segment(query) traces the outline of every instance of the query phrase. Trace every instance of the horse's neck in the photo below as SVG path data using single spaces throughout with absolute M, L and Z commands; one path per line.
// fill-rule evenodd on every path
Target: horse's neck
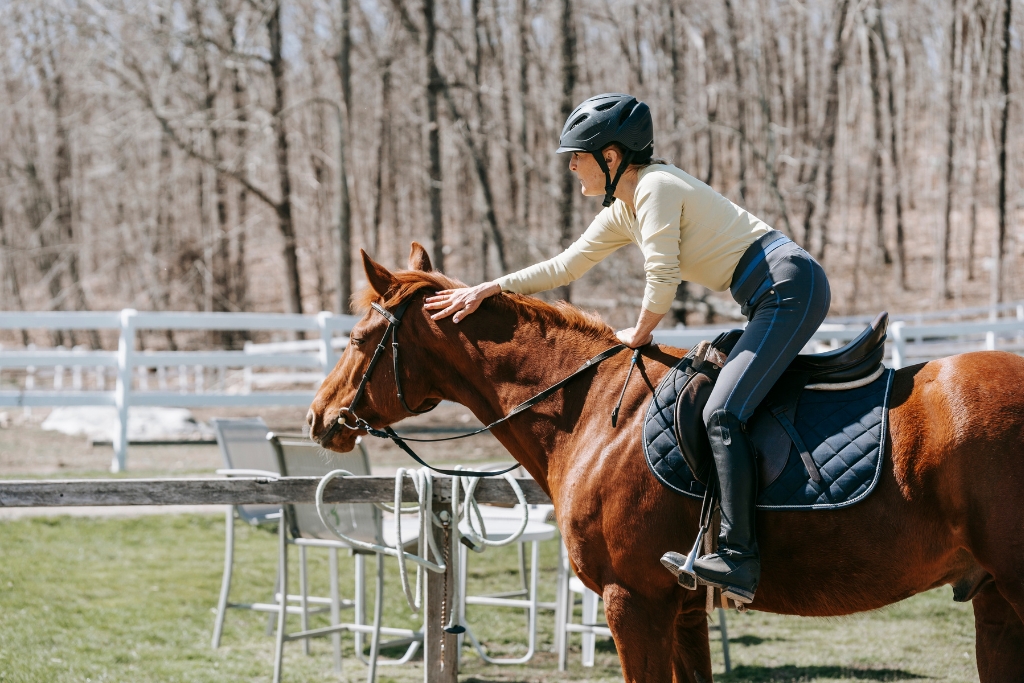
M 580 335 L 549 327 L 543 331 L 518 329 L 514 337 L 505 343 L 489 345 L 486 354 L 467 354 L 456 361 L 456 367 L 447 380 L 446 397 L 468 407 L 485 425 L 508 414 L 513 408 L 574 372 L 586 361 L 611 346 L 607 340 L 580 340 Z M 558 457 L 560 444 L 568 439 L 581 418 L 565 415 L 561 409 L 566 397 L 562 389 L 535 407 L 513 417 L 508 425 L 501 425 L 493 430 L 494 435 L 511 454 L 547 489 L 547 470 L 552 459 Z

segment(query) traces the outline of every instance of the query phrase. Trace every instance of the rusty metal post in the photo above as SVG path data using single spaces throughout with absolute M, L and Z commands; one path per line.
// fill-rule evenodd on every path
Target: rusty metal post
M 458 667 L 458 636 L 444 632 L 452 609 L 456 609 L 452 602 L 456 577 L 453 572 L 451 558 L 447 558 L 447 569 L 445 573 L 426 572 L 425 620 L 424 629 L 424 683 L 457 683 Z M 441 513 L 450 514 L 450 494 L 442 494 L 436 489 L 432 506 L 433 514 L 442 517 Z M 447 546 L 449 539 L 445 530 L 433 526 L 437 547 L 447 556 L 449 552 Z

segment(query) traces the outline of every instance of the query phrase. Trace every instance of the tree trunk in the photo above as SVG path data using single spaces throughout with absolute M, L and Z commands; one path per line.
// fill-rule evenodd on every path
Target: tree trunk
M 5 221 L 4 204 L 0 200 L 0 252 L 2 252 L 2 260 L 3 272 L 11 298 L 18 310 L 25 310 L 24 302 L 21 293 L 14 261 L 11 251 L 11 245 L 8 239 Z M 27 330 L 23 328 L 20 332 L 22 345 L 27 346 L 30 341 Z
M 884 229 L 885 216 L 884 203 L 884 184 L 883 163 L 884 147 L 883 120 L 881 102 L 881 86 L 879 76 L 879 64 L 878 53 L 874 37 L 868 34 L 867 47 L 870 76 L 870 82 L 874 139 L 874 144 L 872 152 L 874 171 L 874 189 L 873 196 L 875 227 L 875 245 L 880 250 L 884 264 L 892 264 L 892 258 L 886 244 Z
M 379 64 L 380 72 L 381 107 L 378 119 L 377 148 L 377 162 L 375 180 L 375 194 L 372 224 L 368 242 L 370 252 L 380 259 L 379 249 L 385 189 L 384 188 L 384 169 L 390 158 L 388 150 L 393 133 L 391 129 L 391 86 L 392 70 L 389 44 Z M 398 218 L 394 215 L 392 221 Z
M 681 118 L 679 110 L 682 106 L 685 75 L 680 45 L 680 31 L 677 24 L 675 0 L 666 0 L 668 15 L 667 37 L 672 74 L 672 101 L 671 113 L 672 127 L 671 134 L 675 141 L 674 163 L 683 165 L 683 135 L 679 129 Z
M 274 90 L 274 100 L 271 112 L 276 142 L 276 158 L 280 191 L 280 200 L 275 209 L 281 234 L 284 242 L 283 251 L 285 270 L 285 303 L 287 313 L 303 313 L 301 286 L 297 256 L 297 243 L 292 214 L 287 131 L 283 115 L 285 107 L 285 66 L 282 49 L 281 5 L 284 0 L 278 0 L 275 4 L 268 20 L 268 30 L 270 41 L 270 64 Z
M 528 35 L 529 31 L 529 15 L 530 9 L 529 0 L 519 0 L 518 9 L 519 71 L 519 91 L 520 105 L 519 158 L 521 201 L 517 208 L 520 226 L 528 234 L 530 207 L 530 194 L 533 176 L 533 162 L 529 148 L 529 118 L 530 106 L 529 67 L 530 51 Z
M 247 223 L 248 216 L 247 189 L 244 184 L 238 183 L 236 205 L 237 225 L 231 281 L 231 296 L 237 311 L 248 311 L 248 287 L 245 257 L 246 253 L 246 237 L 249 227 Z M 235 135 L 235 140 L 240 158 L 240 171 L 243 175 L 247 174 L 246 167 L 246 155 L 245 151 L 247 144 L 246 126 L 248 119 L 245 100 L 245 87 L 240 67 L 236 66 L 233 70 L 233 103 L 238 124 Z M 234 42 L 234 31 L 232 31 L 232 39 Z
M 744 87 L 744 81 L 735 15 L 731 0 L 724 0 L 729 38 L 733 59 L 733 68 L 736 91 L 737 114 L 738 150 L 738 192 L 741 205 L 746 203 L 746 143 L 747 139 L 746 124 L 746 115 Z
M 824 195 L 822 203 L 824 216 L 821 221 L 821 234 L 818 247 L 814 252 L 819 261 L 823 259 L 827 242 L 827 221 L 832 196 L 834 168 L 834 150 L 839 110 L 838 95 L 839 79 L 844 63 L 845 45 L 842 39 L 850 0 L 842 0 L 839 7 L 834 40 L 834 50 L 829 70 L 830 76 L 829 86 L 827 91 L 824 123 L 816 147 L 816 157 L 807 182 L 809 192 L 804 222 L 804 245 L 808 250 L 812 250 L 813 221 L 818 202 L 813 198 L 820 166 L 825 163 L 825 182 Z
M 940 298 L 951 299 L 952 295 L 949 285 L 949 256 L 951 236 L 951 218 L 954 190 L 955 156 L 955 144 L 957 120 L 957 96 L 959 92 L 959 70 L 957 66 L 957 54 L 962 23 L 962 14 L 957 0 L 952 0 L 952 16 L 950 25 L 949 68 L 947 87 L 946 166 L 946 193 L 943 222 L 938 247 L 939 251 L 936 266 L 936 284 Z
M 1000 101 L 1001 109 L 998 145 L 998 173 L 997 196 L 998 226 L 994 245 L 991 293 L 991 304 L 996 305 L 1002 302 L 1004 297 L 1004 285 L 1003 278 L 1008 217 L 1007 212 L 1007 147 L 1010 94 L 1010 64 L 1012 5 L 1014 0 L 1004 0 L 1003 25 L 1001 58 Z
M 430 211 L 431 238 L 433 247 L 432 260 L 433 267 L 440 271 L 444 271 L 444 242 L 442 204 L 442 178 L 438 105 L 438 97 L 442 88 L 442 80 L 437 66 L 435 45 L 436 39 L 435 6 L 434 0 L 423 0 L 424 29 L 421 36 L 425 70 L 426 140 L 428 163 L 428 192 Z
M 335 243 L 335 259 L 337 263 L 337 291 L 336 312 L 340 314 L 350 314 L 350 300 L 352 295 L 351 220 L 351 206 L 348 185 L 347 152 L 350 140 L 352 91 L 351 82 L 351 21 L 350 0 L 340 0 L 341 25 L 340 30 L 340 48 L 336 56 L 336 60 L 343 100 L 345 105 L 344 124 L 338 131 L 338 188 L 339 196 L 337 200 L 337 233 Z
M 562 66 L 562 85 L 561 122 L 567 120 L 575 104 L 574 95 L 578 74 L 576 58 L 577 52 L 577 37 L 573 12 L 573 0 L 562 0 L 561 23 L 562 44 L 561 48 Z M 567 163 L 562 173 L 562 193 L 560 217 L 560 248 L 567 249 L 572 242 L 573 232 L 574 199 L 577 191 L 577 184 L 572 172 L 568 171 Z M 557 295 L 566 301 L 571 301 L 571 285 L 566 285 L 557 289 Z
M 887 88 L 887 99 L 890 128 L 889 144 L 893 175 L 892 189 L 894 196 L 896 227 L 896 251 L 897 281 L 901 289 L 907 290 L 906 272 L 907 268 L 904 225 L 903 221 L 902 162 L 898 141 L 898 118 L 895 100 L 894 69 L 884 25 L 880 0 L 875 0 L 875 18 L 874 31 L 880 43 L 886 68 Z

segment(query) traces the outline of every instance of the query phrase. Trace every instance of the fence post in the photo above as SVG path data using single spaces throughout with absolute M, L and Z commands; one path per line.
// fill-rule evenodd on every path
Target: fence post
M 325 380 L 333 369 L 336 362 L 333 351 L 332 343 L 333 333 L 329 326 L 329 322 L 333 315 L 330 311 L 320 311 L 316 317 L 320 332 L 320 347 L 319 356 Z
M 459 635 L 444 632 L 451 610 L 458 609 L 453 603 L 455 581 L 460 580 L 452 570 L 454 558 L 448 557 L 446 570 L 443 574 L 427 571 L 426 576 L 425 596 L 423 609 L 425 614 L 423 651 L 425 683 L 458 683 L 459 644 Z M 435 498 L 432 502 L 432 514 L 442 518 L 450 513 L 450 499 L 444 500 L 435 492 Z M 432 525 L 428 525 L 428 533 L 435 534 L 438 548 L 444 553 L 448 553 L 445 534 Z
M 903 367 L 905 360 L 905 340 L 903 335 L 904 321 L 896 321 L 890 327 L 893 337 L 892 360 L 892 365 L 894 369 L 899 369 Z
M 128 436 L 127 432 L 132 381 L 132 359 L 134 352 L 135 332 L 134 317 L 138 312 L 134 309 L 122 309 L 120 317 L 121 326 L 119 338 L 117 361 L 117 378 L 115 390 L 115 404 L 118 415 L 118 426 L 113 436 L 114 456 L 111 465 L 111 472 L 116 473 L 125 471 L 128 447 Z

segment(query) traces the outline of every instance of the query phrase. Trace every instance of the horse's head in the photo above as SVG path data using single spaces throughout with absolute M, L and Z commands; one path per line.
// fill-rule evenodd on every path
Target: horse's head
M 431 263 L 424 248 L 414 241 L 409 258 L 409 270 L 393 273 L 361 251 L 369 288 L 356 298 L 368 310 L 350 333 L 350 341 L 333 370 L 321 385 L 307 415 L 311 438 L 332 450 L 346 452 L 354 448 L 356 437 L 365 433 L 364 423 L 377 429 L 392 424 L 416 412 L 424 412 L 442 400 L 431 379 L 431 363 L 425 355 L 425 345 L 438 334 L 438 328 L 422 310 L 422 299 L 428 292 L 461 285 L 431 271 Z M 396 383 L 393 341 L 400 340 L 400 361 L 403 367 L 417 369 L 411 373 L 398 368 L 401 375 Z M 399 381 L 404 398 L 398 397 Z

